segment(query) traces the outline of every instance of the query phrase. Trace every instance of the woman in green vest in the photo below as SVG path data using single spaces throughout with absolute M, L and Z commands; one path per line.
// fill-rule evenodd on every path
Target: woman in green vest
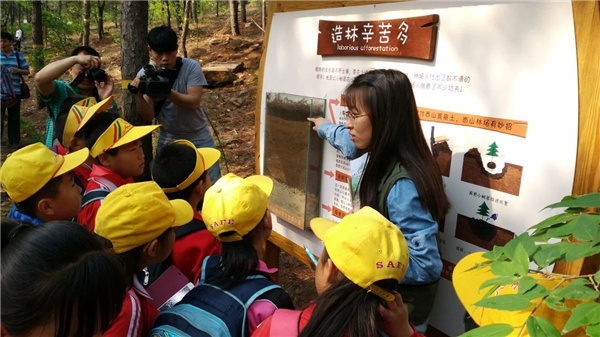
M 424 333 L 427 326 L 427 319 L 431 310 L 442 268 L 442 263 L 437 244 L 438 223 L 442 223 L 450 205 L 445 193 L 440 171 L 424 137 L 411 84 L 407 76 L 400 71 L 377 69 L 357 76 L 345 91 L 347 108 L 345 125 L 337 125 L 324 118 L 308 118 L 321 138 L 327 139 L 329 143 L 350 159 L 355 159 L 366 153 L 367 157 L 359 183 L 360 207 L 370 206 L 384 215 L 404 233 L 408 244 L 410 257 L 408 269 L 399 290 L 410 311 L 410 322 L 416 325 L 419 332 Z

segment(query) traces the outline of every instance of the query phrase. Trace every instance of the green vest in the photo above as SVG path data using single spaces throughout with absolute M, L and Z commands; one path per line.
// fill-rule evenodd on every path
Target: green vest
M 392 188 L 398 180 L 402 178 L 406 178 L 410 179 L 408 172 L 398 161 L 394 161 L 392 165 L 387 168 L 383 178 L 380 182 L 378 188 L 377 200 L 378 204 L 378 211 L 387 218 L 389 219 L 387 204 L 387 197 L 390 192 Z

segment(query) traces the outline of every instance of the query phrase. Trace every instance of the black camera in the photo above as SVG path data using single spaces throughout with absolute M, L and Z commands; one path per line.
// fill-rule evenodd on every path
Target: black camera
M 154 98 L 167 98 L 170 94 L 173 83 L 178 74 L 178 70 L 175 68 L 165 68 L 157 69 L 151 64 L 149 64 L 144 67 L 144 75 L 140 76 L 139 86 L 137 87 L 130 84 L 128 85 L 128 89 L 132 94 L 136 94 L 139 92 Z
M 91 82 L 93 83 L 96 81 L 100 83 L 100 82 L 104 82 L 107 80 L 107 76 L 105 71 L 103 69 L 99 68 L 95 68 L 95 69 L 86 70 L 86 71 L 79 73 L 79 75 L 72 81 L 69 84 L 74 87 L 78 85 L 86 78 Z

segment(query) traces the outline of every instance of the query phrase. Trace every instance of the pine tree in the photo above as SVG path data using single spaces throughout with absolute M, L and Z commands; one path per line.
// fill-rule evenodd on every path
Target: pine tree
M 494 157 L 497 157 L 498 155 L 498 147 L 494 141 L 489 147 L 488 150 L 487 155 Z
M 482 217 L 489 216 L 489 208 L 485 202 L 483 202 L 479 207 L 477 211 L 477 214 L 482 215 Z

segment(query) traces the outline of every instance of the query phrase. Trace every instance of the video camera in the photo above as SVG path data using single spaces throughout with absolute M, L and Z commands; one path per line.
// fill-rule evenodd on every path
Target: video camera
M 178 75 L 178 70 L 175 68 L 165 68 L 157 69 L 151 64 L 149 64 L 144 67 L 144 75 L 140 76 L 139 86 L 137 87 L 130 84 L 128 85 L 128 89 L 132 94 L 136 94 L 139 92 L 154 98 L 166 98 L 170 95 L 172 86 L 175 79 Z
M 95 69 L 86 70 L 86 71 L 79 73 L 79 75 L 72 81 L 69 84 L 74 87 L 78 86 L 86 77 L 90 82 L 94 83 L 96 81 L 100 82 L 104 82 L 107 80 L 107 76 L 105 71 L 103 69 L 99 68 L 95 68 Z

